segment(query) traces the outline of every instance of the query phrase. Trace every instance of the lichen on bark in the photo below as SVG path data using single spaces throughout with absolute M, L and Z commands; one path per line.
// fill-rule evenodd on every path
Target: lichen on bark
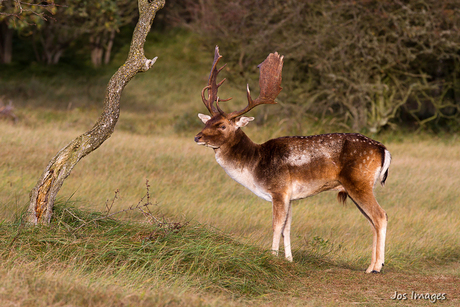
M 110 137 L 114 130 L 119 117 L 120 109 L 120 100 L 123 89 L 132 78 L 139 72 L 144 72 L 150 69 L 157 59 L 147 59 L 144 54 L 144 44 L 157 11 L 164 6 L 165 0 L 138 0 L 139 19 L 134 31 L 129 53 L 125 62 L 112 77 L 107 86 L 104 102 L 104 108 L 98 120 L 92 128 L 72 141 L 58 152 L 51 160 L 31 193 L 27 219 L 30 224 L 46 224 L 50 223 L 56 197 L 65 180 L 70 174 L 75 165 L 84 157 L 96 149 L 106 140 Z

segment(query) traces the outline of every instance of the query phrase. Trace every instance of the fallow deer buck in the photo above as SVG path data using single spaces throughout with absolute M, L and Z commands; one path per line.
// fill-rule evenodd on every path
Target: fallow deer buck
M 202 90 L 202 99 L 211 115 L 197 114 L 206 126 L 195 136 L 195 143 L 213 148 L 217 161 L 224 169 L 229 176 L 263 199 L 272 202 L 273 212 L 273 234 L 272 253 L 278 254 L 280 238 L 284 237 L 285 257 L 291 262 L 290 228 L 292 217 L 291 201 L 308 197 L 329 190 L 338 191 L 338 199 L 344 203 L 348 196 L 372 225 L 373 235 L 373 247 L 371 263 L 366 272 L 379 273 L 384 265 L 384 252 L 387 223 L 387 216 L 374 197 L 373 189 L 378 180 L 383 186 L 387 177 L 391 157 L 389 151 L 380 143 L 360 134 L 336 133 L 320 135 L 283 137 L 270 140 L 262 144 L 256 144 L 240 129 L 255 118 L 241 116 L 260 104 L 276 104 L 275 99 L 280 92 L 281 75 L 284 57 L 272 52 L 260 66 L 260 95 L 256 100 L 252 100 L 248 86 L 247 91 L 248 104 L 243 110 L 226 113 L 219 107 L 219 102 L 228 100 L 220 100 L 217 95 L 218 89 L 226 79 L 216 83 L 217 76 L 224 66 L 218 69 L 217 65 L 221 57 L 216 45 L 213 65 L 210 73 L 208 85 Z

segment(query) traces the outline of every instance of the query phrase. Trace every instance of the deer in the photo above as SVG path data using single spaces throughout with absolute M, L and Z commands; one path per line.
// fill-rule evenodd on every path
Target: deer
M 378 203 L 374 195 L 374 187 L 378 181 L 383 186 L 387 178 L 391 159 L 390 153 L 383 144 L 358 133 L 335 133 L 307 136 L 289 136 L 272 139 L 262 144 L 255 144 L 241 129 L 255 118 L 242 116 L 260 104 L 276 104 L 275 100 L 281 91 L 282 70 L 284 57 L 275 52 L 270 54 L 259 66 L 259 81 L 260 93 L 257 99 L 253 100 L 247 84 L 247 106 L 239 111 L 225 113 L 218 104 L 233 98 L 221 100 L 217 95 L 219 87 L 225 82 L 225 77 L 217 84 L 217 76 L 226 64 L 217 69 L 221 56 L 216 45 L 212 67 L 208 80 L 208 85 L 204 87 L 201 93 L 202 100 L 211 115 L 198 114 L 199 119 L 206 125 L 193 139 L 197 144 L 212 148 L 217 162 L 230 177 L 264 200 L 272 202 L 272 219 L 273 237 L 271 252 L 277 256 L 281 238 L 283 236 L 285 257 L 289 261 L 293 261 L 290 238 L 292 216 L 291 201 L 302 199 L 330 190 L 338 192 L 337 199 L 344 204 L 348 197 L 372 225 L 373 238 L 371 262 L 365 273 L 380 273 L 384 264 L 385 242 L 388 216 Z

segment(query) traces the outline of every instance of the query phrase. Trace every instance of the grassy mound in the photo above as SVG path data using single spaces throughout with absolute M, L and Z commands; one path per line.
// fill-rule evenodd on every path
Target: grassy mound
M 16 259 L 23 261 L 34 261 L 44 266 L 54 266 L 58 263 L 63 266 L 76 264 L 89 274 L 100 274 L 110 272 L 115 275 L 122 275 L 129 280 L 146 281 L 152 278 L 158 278 L 168 282 L 175 282 L 181 280 L 191 286 L 203 289 L 229 292 L 237 296 L 254 296 L 287 289 L 286 274 L 295 278 L 294 266 L 281 259 L 274 258 L 269 252 L 241 243 L 217 230 L 200 224 L 159 221 L 154 224 L 119 220 L 101 213 L 86 211 L 57 204 L 53 220 L 50 227 L 30 227 L 18 222 L 9 224 L 5 223 L 0 226 L 0 244 L 2 262 L 7 262 Z

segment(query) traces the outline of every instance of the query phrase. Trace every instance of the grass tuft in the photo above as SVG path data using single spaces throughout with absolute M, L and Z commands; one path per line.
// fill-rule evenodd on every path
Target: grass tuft
M 235 296 L 261 295 L 274 291 L 281 291 L 287 289 L 288 285 L 285 281 L 286 274 L 293 275 L 293 268 L 282 260 L 277 259 L 267 252 L 253 246 L 243 244 L 215 229 L 199 224 L 177 222 L 169 223 L 150 224 L 138 222 L 123 221 L 109 217 L 105 218 L 104 213 L 88 211 L 66 206 L 62 202 L 55 205 L 55 213 L 50 226 L 30 227 L 13 223 L 9 224 L 5 223 L 0 226 L 0 245 L 2 262 L 17 258 L 32 261 L 39 259 L 40 264 L 46 266 L 55 263 L 78 263 L 88 273 L 102 272 L 108 268 L 115 274 L 130 272 L 132 278 L 146 280 L 155 276 L 165 280 L 186 279 L 196 288 L 228 292 Z

